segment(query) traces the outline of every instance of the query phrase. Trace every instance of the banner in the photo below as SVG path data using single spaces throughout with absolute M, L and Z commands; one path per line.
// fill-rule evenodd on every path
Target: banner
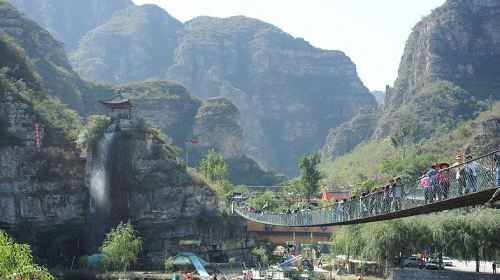
M 39 119 L 35 119 L 34 123 L 35 139 L 35 149 L 38 153 L 41 149 L 41 126 L 39 121 L 37 120 Z

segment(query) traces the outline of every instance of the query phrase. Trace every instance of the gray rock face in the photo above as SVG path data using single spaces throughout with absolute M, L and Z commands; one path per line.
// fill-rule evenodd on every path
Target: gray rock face
M 115 12 L 133 4 L 131 0 L 73 0 L 69 1 L 65 0 L 9 0 L 13 5 L 50 31 L 60 40 L 65 42 L 67 51 L 70 51 L 77 47 L 79 39 L 90 30 L 107 21 Z
M 202 180 L 188 173 L 178 160 L 171 149 L 150 134 L 138 138 L 126 130 L 121 132 L 117 132 L 109 153 L 107 169 L 109 183 L 107 208 L 104 212 L 99 208 L 88 216 L 88 223 L 93 227 L 101 227 L 108 228 L 115 225 L 120 221 L 132 220 L 145 240 L 144 253 L 147 257 L 145 263 L 147 268 L 162 268 L 166 256 L 179 252 L 182 248 L 178 246 L 178 240 L 183 239 L 203 238 L 203 244 L 208 252 L 220 250 L 239 250 L 244 248 L 245 232 L 245 226 L 241 220 L 224 221 L 217 208 L 216 193 Z M 87 176 L 91 177 L 92 167 L 99 158 L 99 154 L 104 151 L 103 144 L 101 140 L 97 145 L 87 151 Z M 104 236 L 96 236 L 98 244 Z M 228 226 L 241 228 L 233 228 L 226 230 Z M 92 179 L 86 179 L 88 185 Z
M 76 71 L 88 79 L 118 83 L 130 82 L 156 78 L 163 78 L 168 67 L 172 64 L 173 52 L 177 45 L 177 38 L 176 31 L 183 25 L 162 9 L 154 5 L 137 6 L 133 5 L 124 10 L 116 12 L 110 20 L 87 33 L 80 41 L 78 49 L 71 53 L 70 58 Z
M 498 149 L 500 144 L 500 117 L 493 117 L 485 120 L 481 122 L 481 130 L 479 134 L 474 137 L 473 143 L 473 147 L 476 153 L 474 154 L 484 154 Z
M 230 102 L 227 98 L 210 98 L 199 108 L 195 118 L 193 129 L 193 137 L 199 142 L 192 148 L 207 150 L 213 148 L 227 159 L 238 158 L 242 155 L 243 133 L 237 122 L 240 116 L 238 110 L 235 105 Z
M 342 52 L 317 49 L 301 39 L 296 39 L 273 26 L 256 20 L 243 17 L 233 17 L 225 19 L 202 17 L 184 24 L 173 65 L 167 71 L 167 78 L 179 80 L 189 86 L 202 97 L 224 96 L 228 98 L 239 108 L 241 115 L 240 123 L 244 131 L 244 153 L 255 160 L 266 169 L 282 171 L 290 175 L 297 173 L 297 159 L 300 155 L 313 152 L 320 146 L 329 128 L 334 127 L 355 115 L 360 106 L 375 104 L 374 98 L 370 95 L 357 76 L 355 66 Z
M 424 84 L 438 80 L 448 80 L 467 90 L 473 96 L 485 98 L 500 98 L 500 84 L 495 81 L 500 74 L 500 5 L 499 1 L 481 0 L 449 0 L 442 6 L 436 9 L 414 27 L 413 31 L 408 39 L 398 72 L 398 77 L 394 84 L 395 90 L 388 98 L 388 107 L 398 106 L 408 101 L 413 93 Z
M 96 23 L 95 28 L 83 35 L 79 48 L 72 53 L 71 60 L 77 71 L 89 78 L 109 82 L 128 82 L 151 78 L 165 77 L 183 82 L 204 99 L 220 96 L 227 97 L 236 105 L 241 114 L 240 124 L 244 132 L 243 153 L 257 161 L 262 167 L 292 175 L 297 173 L 297 158 L 301 155 L 316 151 L 321 145 L 329 129 L 353 117 L 361 106 L 375 104 L 374 100 L 357 76 L 355 66 L 343 52 L 317 49 L 300 38 L 294 38 L 275 27 L 260 21 L 243 17 L 235 17 L 224 19 L 201 17 L 182 25 L 156 6 L 131 6 L 117 12 L 105 22 Z M 110 11 L 125 6 L 121 1 L 109 3 Z M 96 17 L 92 9 L 84 9 L 81 13 L 90 13 L 91 20 Z M 47 20 L 37 19 L 43 26 L 48 26 Z M 28 7 L 17 4 L 22 9 L 33 10 Z M 70 25 L 60 29 L 71 29 Z M 38 0 L 41 4 L 47 0 Z
M 435 10 L 415 26 L 407 41 L 394 86 L 386 89 L 383 106 L 379 112 L 377 121 L 374 126 L 372 135 L 367 134 L 364 139 L 356 137 L 356 133 L 369 123 L 358 123 L 361 127 L 353 129 L 346 129 L 335 137 L 342 139 L 356 139 L 349 147 L 354 147 L 361 142 L 372 137 L 380 139 L 393 133 L 403 126 L 421 128 L 422 137 L 428 137 L 436 132 L 452 129 L 462 121 L 474 118 L 481 107 L 479 100 L 498 100 L 500 96 L 500 84 L 498 80 L 500 73 L 500 2 L 487 0 L 449 0 L 444 4 Z M 332 136 L 327 141 L 325 150 L 329 150 L 330 154 L 341 154 L 349 151 L 349 149 L 332 150 Z
M 35 115 L 31 106 L 16 95 L 8 92 L 1 92 L 0 97 L 0 114 L 6 116 L 8 120 L 8 134 L 16 140 L 7 145 L 0 146 L 0 222 L 13 226 L 23 223 L 41 226 L 49 226 L 65 224 L 82 224 L 85 220 L 85 211 L 88 198 L 83 179 L 85 162 L 81 159 L 78 150 L 53 146 L 45 146 L 43 139 L 47 132 L 42 125 L 41 133 L 42 141 L 42 152 L 35 152 L 33 123 L 35 119 Z

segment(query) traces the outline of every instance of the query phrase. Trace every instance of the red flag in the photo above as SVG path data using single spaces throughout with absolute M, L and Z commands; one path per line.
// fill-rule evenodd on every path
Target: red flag
M 325 186 L 323 186 L 323 190 L 322 199 L 328 202 L 332 199 L 331 198 L 330 194 L 328 190 L 328 188 L 325 184 Z
M 197 139 L 193 138 L 188 141 L 192 144 L 198 144 L 199 143 Z

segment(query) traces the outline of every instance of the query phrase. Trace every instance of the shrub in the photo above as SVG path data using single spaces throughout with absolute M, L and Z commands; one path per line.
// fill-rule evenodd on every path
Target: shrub
M 88 117 L 87 124 L 80 134 L 77 141 L 77 146 L 80 148 L 86 148 L 94 144 L 100 138 L 104 135 L 104 133 L 111 123 L 111 118 L 106 116 L 98 115 L 93 115 Z
M 109 270 L 118 270 L 125 271 L 129 269 L 132 264 L 136 262 L 138 254 L 142 249 L 143 240 L 139 237 L 137 237 L 137 233 L 129 221 L 127 224 L 120 223 L 117 227 L 112 229 L 110 233 L 108 233 L 100 249 L 100 251 L 103 257 L 105 268 Z
M 14 275 L 20 274 L 28 279 L 38 274 L 42 280 L 54 280 L 55 278 L 43 267 L 39 266 L 34 262 L 30 246 L 27 244 L 18 244 L 7 234 L 0 230 L 0 279 L 10 279 Z

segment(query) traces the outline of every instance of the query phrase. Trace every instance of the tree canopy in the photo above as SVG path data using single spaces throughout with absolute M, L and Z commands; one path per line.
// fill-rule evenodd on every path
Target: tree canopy
M 130 268 L 131 265 L 136 262 L 138 254 L 142 249 L 143 240 L 139 237 L 137 237 L 137 233 L 129 222 L 124 224 L 120 223 L 117 227 L 112 229 L 110 233 L 108 233 L 100 249 L 103 259 L 106 268 L 110 270 L 118 270 L 125 271 Z
M 32 255 L 30 246 L 27 244 L 18 244 L 7 234 L 0 230 L 0 279 L 12 279 L 19 274 L 28 279 L 37 275 L 43 280 L 51 280 L 55 279 L 45 268 L 40 266 L 35 263 Z
M 228 166 L 225 161 L 223 156 L 218 154 L 214 149 L 210 149 L 205 157 L 201 160 L 199 168 L 200 173 L 213 182 L 226 180 L 228 172 Z
M 500 257 L 500 210 L 485 209 L 481 212 L 476 219 L 472 220 L 472 215 L 465 216 L 457 212 L 442 213 L 430 216 L 421 216 L 359 225 L 343 226 L 331 236 L 335 244 L 334 249 L 337 253 L 367 260 L 381 261 L 388 260 L 392 263 L 397 261 L 399 257 L 404 257 L 426 251 L 434 258 L 438 258 L 440 252 L 464 259 L 476 261 L 476 270 L 479 270 L 479 260 L 491 260 Z
M 318 153 L 314 153 L 314 154 L 302 156 L 299 160 L 299 166 L 301 171 L 300 180 L 300 191 L 301 195 L 309 201 L 311 197 L 317 194 L 320 190 L 320 186 L 319 181 L 324 177 L 323 173 L 319 169 L 319 165 L 321 161 L 321 157 Z

